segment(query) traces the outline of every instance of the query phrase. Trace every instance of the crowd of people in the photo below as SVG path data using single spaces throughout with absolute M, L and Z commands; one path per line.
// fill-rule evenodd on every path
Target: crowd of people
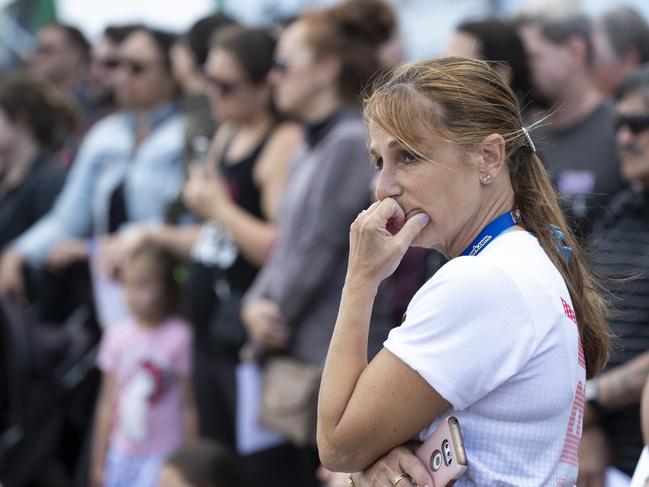
M 631 477 L 648 438 L 649 374 L 649 24 L 633 9 L 619 6 L 594 19 L 579 11 L 526 11 L 509 19 L 470 20 L 459 24 L 438 58 L 405 64 L 396 13 L 385 0 L 345 0 L 268 28 L 248 27 L 221 13 L 202 18 L 180 36 L 141 24 L 108 26 L 92 45 L 76 27 L 54 22 L 38 31 L 36 52 L 26 64 L 0 78 L 0 327 L 11 312 L 29 332 L 30 355 L 65 356 L 75 347 L 56 334 L 81 309 L 92 309 L 82 325 L 92 331 L 85 345 L 96 367 L 56 406 L 66 410 L 80 400 L 86 406 L 76 421 L 57 416 L 55 445 L 40 457 L 41 473 L 0 449 L 0 481 L 8 485 L 57 486 L 373 486 L 434 485 L 408 442 L 427 438 L 450 410 L 463 427 L 470 468 L 457 485 L 603 485 L 613 470 Z M 1 390 L 0 434 L 12 429 L 12 397 Z M 13 353 L 2 353 L 0 385 L 11 370 Z M 482 234 L 503 217 L 509 223 L 492 235 Z M 1 332 L 0 347 L 11 350 L 11 333 Z M 50 364 L 31 375 L 54 374 Z M 42 427 L 29 417 L 20 428 Z M 30 398 L 47 406 L 48 397 Z

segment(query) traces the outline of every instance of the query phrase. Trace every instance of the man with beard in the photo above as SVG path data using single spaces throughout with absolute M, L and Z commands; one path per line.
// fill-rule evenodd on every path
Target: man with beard
M 546 15 L 530 16 L 518 20 L 519 30 L 529 57 L 533 84 L 549 111 L 549 115 L 534 133 L 534 139 L 541 159 L 548 170 L 569 214 L 574 220 L 576 230 L 583 235 L 588 233 L 611 195 L 621 189 L 618 160 L 615 147 L 614 121 L 614 107 L 596 87 L 592 73 L 593 57 L 590 20 L 584 15 L 579 13 L 564 13 L 551 16 Z
M 578 486 L 601 486 L 606 468 L 611 464 L 628 475 L 632 474 L 643 447 L 640 423 L 640 402 L 643 386 L 649 375 L 649 250 L 649 65 L 645 65 L 622 82 L 616 105 L 616 135 L 621 163 L 621 176 L 630 186 L 614 197 L 605 215 L 594 231 L 592 258 L 594 266 L 599 272 L 609 293 L 614 311 L 609 318 L 609 325 L 614 338 L 608 365 L 600 375 L 587 382 L 585 419 L 579 459 L 580 477 Z

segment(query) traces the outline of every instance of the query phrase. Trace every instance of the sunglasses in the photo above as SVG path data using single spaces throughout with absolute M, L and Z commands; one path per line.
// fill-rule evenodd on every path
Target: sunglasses
M 628 128 L 633 134 L 638 134 L 648 129 L 649 129 L 649 115 L 638 115 L 620 116 L 622 115 L 616 117 L 615 123 L 615 127 L 616 131 L 624 127 Z
M 216 77 L 205 74 L 204 76 L 209 88 L 213 89 L 219 92 L 221 96 L 227 97 L 233 94 L 238 91 L 241 86 L 242 82 L 230 81 L 223 80 Z
M 312 54 L 308 53 L 302 53 L 291 57 L 276 55 L 272 62 L 272 69 L 284 73 L 293 66 L 304 65 L 312 63 L 314 59 Z

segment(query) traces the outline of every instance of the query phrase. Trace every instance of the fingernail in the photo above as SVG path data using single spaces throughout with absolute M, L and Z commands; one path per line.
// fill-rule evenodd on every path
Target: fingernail
M 419 213 L 417 216 L 419 219 L 422 226 L 426 225 L 430 220 L 429 216 L 427 214 L 423 213 Z M 424 487 L 428 487 L 430 486 L 426 486 Z

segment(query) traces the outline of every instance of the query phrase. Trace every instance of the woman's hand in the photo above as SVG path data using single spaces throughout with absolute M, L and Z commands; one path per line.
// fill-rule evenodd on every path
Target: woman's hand
M 404 211 L 394 199 L 388 198 L 371 205 L 368 209 L 361 212 L 351 226 L 350 233 L 350 250 L 347 279 L 352 281 L 359 280 L 365 284 L 377 285 L 395 271 L 409 246 L 429 221 L 429 217 L 423 213 L 414 214 L 406 221 Z
M 215 170 L 208 170 L 200 164 L 192 164 L 189 169 L 189 176 L 183 190 L 183 198 L 185 205 L 202 218 L 221 222 L 224 213 L 233 203 L 230 197 L 227 186 L 219 172 Z
M 0 294 L 8 296 L 22 306 L 27 306 L 27 295 L 24 274 L 25 261 L 21 254 L 11 249 L 4 252 L 0 258 Z
M 404 446 L 400 446 L 390 451 L 387 455 L 380 459 L 361 473 L 352 475 L 356 487 L 394 487 L 393 480 L 402 474 L 406 474 L 410 478 L 405 478 L 397 483 L 395 487 L 411 487 L 411 482 L 420 487 L 432 487 L 433 483 L 424 465 L 414 454 L 410 449 Z
M 321 465 L 317 471 L 317 477 L 321 482 L 323 486 L 330 487 L 349 487 L 348 478 L 348 474 L 336 472 L 332 472 L 328 470 Z
M 124 233 L 117 235 L 112 235 L 102 238 L 99 245 L 98 256 L 100 266 L 109 278 L 114 280 L 119 279 L 126 264 L 135 250 L 141 246 L 152 240 L 152 231 L 151 227 L 144 225 L 137 225 L 129 228 Z
M 290 336 L 290 331 L 286 323 L 286 319 L 276 303 L 270 300 L 264 299 L 260 299 L 246 304 L 242 307 L 241 318 L 244 325 L 253 342 L 269 350 L 277 350 L 285 348 L 288 343 Z

